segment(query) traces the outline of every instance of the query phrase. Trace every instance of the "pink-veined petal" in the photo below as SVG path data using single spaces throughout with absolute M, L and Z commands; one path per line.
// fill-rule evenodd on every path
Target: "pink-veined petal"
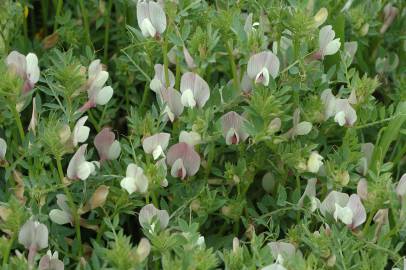
M 167 164 L 171 166 L 175 163 L 176 160 L 181 159 L 182 159 L 186 172 L 188 176 L 192 176 L 196 174 L 199 169 L 201 160 L 199 154 L 194 150 L 192 146 L 188 145 L 187 143 L 181 142 L 170 147 L 167 154 Z
M 349 199 L 347 206 L 350 208 L 353 213 L 353 217 L 351 227 L 355 228 L 362 224 L 366 221 L 366 211 L 363 205 L 359 196 L 355 194 L 352 194 Z
M 184 74 L 183 75 L 181 79 L 180 88 L 181 93 L 183 93 L 187 90 L 190 89 L 193 93 L 193 95 L 198 107 L 202 108 L 208 100 L 210 96 L 210 90 L 208 85 L 206 81 L 199 76 L 198 74 L 192 72 L 188 72 Z
M 148 154 L 152 154 L 154 150 L 155 150 L 157 146 L 161 146 L 162 150 L 165 150 L 167 147 L 169 142 L 170 136 L 170 134 L 168 133 L 158 133 L 144 139 L 142 143 L 143 148 L 144 152 Z

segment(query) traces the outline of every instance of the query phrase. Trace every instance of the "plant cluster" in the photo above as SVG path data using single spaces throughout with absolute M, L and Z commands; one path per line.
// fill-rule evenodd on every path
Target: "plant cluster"
M 53 0 L 5 0 L 0 2 L 0 255 L 1 269 L 261 269 L 265 270 L 350 269 L 406 269 L 406 39 L 405 1 L 377 1 L 171 0 Z

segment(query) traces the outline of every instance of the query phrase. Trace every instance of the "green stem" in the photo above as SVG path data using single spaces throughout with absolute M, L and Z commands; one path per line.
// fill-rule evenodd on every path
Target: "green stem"
M 80 9 L 82 14 L 83 26 L 84 26 L 85 34 L 85 38 L 87 42 L 90 47 L 93 47 L 90 37 L 90 33 L 89 26 L 87 10 L 86 9 L 83 0 L 79 0 Z
M 73 200 L 73 197 L 70 191 L 67 187 L 64 182 L 64 175 L 60 158 L 56 157 L 56 162 L 61 184 L 64 190 L 65 195 L 67 196 L 68 202 L 69 205 L 73 215 L 76 233 L 76 236 L 79 243 L 78 247 L 79 257 L 81 257 L 83 253 L 82 246 L 81 236 L 80 225 L 80 215 L 79 215 Z
M 99 132 L 101 128 L 100 127 L 98 123 L 94 117 L 91 111 L 89 109 L 88 111 L 89 121 L 92 123 L 97 132 Z
M 16 238 L 16 232 L 14 232 L 6 249 L 4 252 L 3 257 L 3 269 L 7 269 L 7 265 L 11 249 L 12 249 L 12 246 Z
M 235 63 L 234 60 L 232 44 L 231 40 L 230 42 L 227 43 L 227 50 L 232 71 L 233 81 L 236 92 L 237 91 L 240 89 L 239 82 L 240 84 L 237 72 L 237 68 Z
M 146 78 L 149 83 L 151 80 L 150 76 L 144 72 L 142 68 L 124 51 L 126 50 L 121 49 L 121 52 L 125 54 L 133 65 L 134 65 L 141 74 Z
M 59 18 L 60 14 L 63 4 L 63 0 L 58 0 L 56 11 L 54 24 L 53 31 L 54 32 L 56 32 L 58 25 L 58 21 L 57 19 Z
M 146 112 L 145 111 L 144 109 L 146 106 L 149 95 L 150 90 L 148 88 L 148 83 L 145 84 L 145 85 L 143 94 L 142 99 L 140 106 L 141 112 L 142 114 Z
M 21 120 L 19 112 L 18 112 L 15 104 L 11 105 L 11 110 L 15 119 L 19 132 L 20 137 L 22 142 L 24 141 L 25 137 L 25 135 Z
M 163 38 L 163 53 L 164 67 L 164 71 L 165 81 L 166 87 L 170 87 L 169 74 L 168 67 L 169 69 L 169 63 L 167 53 L 167 46 L 168 48 L 167 39 L 165 38 Z
M 104 53 L 104 62 L 107 63 L 108 59 L 108 51 L 109 39 L 110 21 L 110 16 L 112 5 L 112 0 L 109 0 L 108 2 L 108 6 L 105 15 L 105 28 L 104 45 L 104 49 L 103 47 Z

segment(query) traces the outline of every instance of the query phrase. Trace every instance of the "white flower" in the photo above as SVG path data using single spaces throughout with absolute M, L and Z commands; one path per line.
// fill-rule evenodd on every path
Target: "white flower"
M 167 211 L 165 210 L 160 210 L 156 208 L 153 204 L 150 204 L 143 206 L 139 213 L 139 221 L 140 225 L 145 229 L 147 225 L 151 227 L 151 232 L 153 232 L 158 221 L 161 230 L 165 229 L 168 225 L 169 221 L 169 215 Z
M 341 127 L 342 126 L 346 125 L 351 126 L 356 122 L 357 118 L 356 111 L 352 107 L 348 99 L 343 99 L 337 98 L 332 94 L 331 89 L 327 89 L 322 92 L 321 97 L 322 101 L 325 106 L 325 120 L 333 116 L 334 116 L 334 121 L 338 123 Z
M 130 195 L 134 192 L 144 193 L 147 191 L 148 187 L 148 179 L 145 175 L 142 168 L 139 167 L 135 164 L 132 163 L 127 166 L 126 175 L 126 177 L 122 179 L 120 183 L 121 187 L 125 189 Z
M 67 199 L 65 195 L 63 194 L 58 194 L 56 195 L 57 199 L 57 204 L 60 209 L 52 209 L 49 214 L 50 219 L 54 222 L 60 225 L 71 223 L 72 225 L 73 219 L 72 213 L 67 203 Z
M 339 49 L 341 45 L 340 40 L 340 38 L 334 39 L 335 35 L 335 33 L 331 25 L 327 25 L 323 27 L 322 27 L 319 33 L 319 52 L 322 58 L 327 55 L 334 55 Z
M 169 143 L 170 135 L 169 133 L 158 133 L 144 139 L 142 143 L 143 149 L 145 153 L 154 155 L 153 156 L 154 160 L 157 160 L 160 156 L 165 157 L 164 151 L 167 147 Z
M 88 69 L 88 78 L 87 83 L 88 89 L 87 87 L 88 100 L 78 111 L 83 112 L 91 108 L 96 107 L 96 105 L 103 105 L 107 104 L 113 95 L 113 88 L 110 86 L 104 86 L 108 79 L 109 73 L 103 69 L 102 65 L 99 59 L 95 59 L 97 60 L 92 61 Z
M 88 118 L 88 116 L 83 116 L 85 117 L 80 118 L 75 125 L 75 126 L 72 133 L 72 142 L 75 147 L 79 144 L 77 143 L 82 143 L 86 141 L 89 135 L 90 129 L 90 128 L 84 125 L 86 121 Z
M 86 161 L 85 157 L 85 153 L 87 148 L 87 144 L 83 144 L 85 145 L 80 146 L 70 161 L 67 170 L 67 177 L 70 179 L 77 179 L 86 180 L 95 170 L 95 163 Z
M 39 270 L 63 270 L 64 268 L 64 263 L 60 260 L 58 258 L 58 253 L 56 250 L 53 254 L 51 251 L 52 250 L 48 250 L 46 254 L 40 259 L 39 266 Z
M 142 0 L 143 1 L 138 1 L 137 6 L 137 20 L 143 36 L 148 37 L 154 37 L 161 34 L 165 31 L 167 22 L 166 21 L 166 16 L 162 7 L 155 2 L 151 1 L 147 2 Z
M 16 51 L 12 51 L 7 57 L 6 62 L 7 66 L 17 75 L 24 81 L 22 92 L 23 94 L 27 93 L 32 90 L 35 85 L 39 80 L 40 74 L 40 70 L 38 64 L 38 58 L 34 53 L 30 53 L 25 56 L 20 53 Z
M 48 245 L 48 231 L 47 227 L 43 224 L 33 220 L 28 220 L 21 228 L 18 237 L 18 241 L 27 249 L 31 248 L 32 246 L 35 250 L 39 250 L 47 247 Z
M 313 173 L 317 173 L 322 165 L 323 165 L 323 157 L 316 152 L 315 151 L 311 153 L 309 158 L 307 162 L 307 169 L 308 171 Z

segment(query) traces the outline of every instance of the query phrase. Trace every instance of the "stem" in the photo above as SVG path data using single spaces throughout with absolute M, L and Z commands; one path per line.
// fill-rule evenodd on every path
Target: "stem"
M 16 234 L 18 233 L 14 232 L 10 240 L 9 244 L 3 254 L 3 267 L 5 270 L 8 262 L 10 252 L 13 244 L 16 238 Z
M 92 123 L 97 132 L 101 131 L 100 130 L 100 127 L 98 123 L 94 117 L 90 110 L 88 110 L 89 121 Z
M 80 224 L 80 215 L 79 215 L 73 200 L 72 194 L 65 184 L 63 178 L 64 180 L 64 175 L 61 163 L 61 159 L 57 157 L 56 156 L 56 160 L 58 172 L 60 177 L 60 181 L 62 186 L 64 190 L 65 195 L 67 196 L 68 202 L 74 218 L 75 229 L 76 231 L 76 236 L 79 242 L 78 254 L 80 258 L 83 254 L 81 237 Z
M 175 84 L 175 89 L 178 89 L 179 91 L 180 83 L 181 73 L 179 57 L 177 55 L 176 57 L 176 67 Z
M 56 32 L 57 26 L 58 28 L 58 24 L 57 20 L 60 15 L 61 10 L 63 5 L 63 0 L 58 0 L 56 11 L 54 24 L 53 31 L 54 32 Z
M 125 51 L 126 50 L 121 49 L 121 52 L 125 54 L 133 65 L 134 65 L 141 74 L 146 78 L 149 83 L 151 80 L 150 76 L 144 72 L 142 68 L 140 67 L 139 66 Z
M 19 132 L 20 137 L 22 142 L 24 141 L 25 137 L 25 135 L 21 120 L 19 112 L 18 112 L 15 104 L 11 105 L 11 110 L 16 121 Z
M 163 52 L 164 68 L 164 72 L 166 88 L 170 86 L 169 75 L 169 73 L 168 69 L 169 63 L 167 53 L 167 48 L 168 44 L 167 43 L 167 39 L 165 38 L 163 38 Z
M 108 0 L 108 5 L 105 16 L 105 23 L 106 21 L 105 27 L 104 46 L 104 62 L 107 63 L 108 59 L 108 51 L 109 39 L 110 21 L 110 16 L 112 5 L 112 0 Z
M 150 90 L 148 88 L 148 83 L 145 84 L 145 85 L 143 94 L 141 103 L 140 105 L 141 113 L 145 113 L 144 107 L 146 106 Z
M 233 81 L 236 92 L 237 91 L 240 89 L 239 82 L 238 74 L 237 73 L 237 69 L 236 65 L 234 61 L 233 51 L 232 44 L 233 43 L 229 42 L 227 44 L 227 50 L 232 71 Z
M 80 9 L 82 14 L 82 18 L 85 31 L 85 38 L 87 42 L 90 47 L 93 47 L 90 37 L 89 25 L 88 20 L 87 11 L 85 8 L 85 6 L 83 0 L 79 0 Z

